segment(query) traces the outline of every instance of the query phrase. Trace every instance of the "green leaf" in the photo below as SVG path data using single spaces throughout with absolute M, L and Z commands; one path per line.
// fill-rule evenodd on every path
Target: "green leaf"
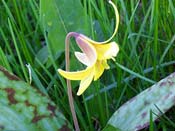
M 121 131 L 121 130 L 111 125 L 107 125 L 102 131 Z
M 151 87 L 145 90 L 127 102 L 118 109 L 112 116 L 109 121 L 107 125 L 111 125 L 122 130 L 123 131 L 130 131 L 139 130 L 149 125 L 150 118 L 154 121 L 157 119 L 175 104 L 175 72 L 164 79 L 155 84 Z M 150 111 L 152 112 L 152 116 L 150 116 Z
M 41 48 L 37 53 L 35 57 L 35 65 L 37 65 L 37 61 L 39 60 L 42 64 L 45 64 L 47 62 L 48 58 L 48 51 L 46 46 L 45 46 Z
M 4 52 L 0 46 L 0 57 L 1 55 L 0 60 L 0 65 L 4 66 L 5 67 L 11 72 L 11 69 L 10 64 L 8 60 L 6 54 L 5 56 Z
M 87 29 L 88 24 L 86 22 L 86 17 L 85 12 L 79 0 L 42 0 L 41 2 L 40 0 L 41 13 L 40 11 L 41 17 L 41 26 L 43 29 L 43 31 L 46 31 L 48 36 L 49 46 L 50 46 L 54 56 L 60 51 L 62 51 L 64 50 L 64 46 L 66 34 L 70 31 L 80 32 L 82 33 L 86 32 L 87 34 L 88 28 Z
M 11 74 L 7 71 L 1 67 L 0 68 L 0 120 L 0 130 L 4 130 L 33 131 L 54 131 L 66 129 L 70 130 L 70 126 L 69 123 L 62 114 L 57 108 L 55 104 L 46 96 L 40 92 L 36 89 L 32 87 L 28 84 L 24 82 L 19 80 L 19 78 Z

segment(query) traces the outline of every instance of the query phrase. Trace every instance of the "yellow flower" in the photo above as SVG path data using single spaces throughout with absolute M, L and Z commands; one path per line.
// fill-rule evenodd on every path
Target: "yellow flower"
M 92 81 L 93 79 L 94 81 L 96 80 L 102 75 L 105 69 L 109 69 L 109 65 L 107 64 L 107 60 L 110 59 L 116 60 L 113 58 L 118 54 L 119 48 L 116 42 L 109 42 L 115 35 L 117 31 L 119 23 L 119 18 L 118 11 L 116 7 L 111 1 L 108 2 L 113 6 L 116 16 L 116 26 L 113 35 L 107 40 L 103 42 L 98 42 L 94 41 L 82 34 L 77 33 L 75 32 L 71 32 L 67 35 L 66 39 L 67 41 L 71 38 L 69 37 L 74 37 L 76 41 L 76 42 L 82 51 L 82 53 L 80 52 L 75 52 L 75 55 L 78 60 L 82 63 L 88 67 L 84 70 L 71 72 L 67 71 L 63 71 L 62 69 L 58 69 L 58 71 L 61 75 L 67 79 L 72 80 L 78 80 L 82 81 L 80 83 L 79 89 L 77 93 L 77 95 L 81 95 L 88 87 Z

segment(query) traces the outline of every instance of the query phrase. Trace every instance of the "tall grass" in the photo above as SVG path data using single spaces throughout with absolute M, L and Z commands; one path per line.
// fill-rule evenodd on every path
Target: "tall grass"
M 118 0 L 114 0 L 120 12 L 120 23 L 118 32 L 114 40 L 120 45 L 120 52 L 116 58 L 116 62 L 109 61 L 111 69 L 106 71 L 100 79 L 92 84 L 85 93 L 85 94 L 79 97 L 75 95 L 77 90 L 78 84 L 77 82 L 73 82 L 73 92 L 75 100 L 75 106 L 80 126 L 82 130 L 99 130 L 103 128 L 114 111 L 125 102 L 157 81 L 158 81 L 174 71 L 175 59 L 175 7 L 175 0 L 164 0 L 160 1 L 156 0 L 132 0 L 128 1 Z M 18 76 L 26 82 L 30 83 L 30 75 L 26 66 L 26 64 L 30 64 L 32 80 L 32 85 L 35 86 L 52 99 L 57 105 L 69 121 L 72 122 L 66 91 L 67 89 L 64 79 L 58 75 L 57 68 L 64 68 L 64 52 L 59 52 L 57 57 L 55 58 L 52 53 L 46 32 L 43 32 L 40 24 L 39 13 L 39 1 L 31 0 L 27 1 L 23 0 L 16 0 L 8 1 L 2 0 L 0 3 L 0 58 L 0 64 Z M 85 19 L 87 20 L 86 25 L 91 25 L 86 34 L 90 36 L 94 39 L 100 41 L 107 39 L 113 32 L 115 21 L 113 11 L 106 1 L 100 0 L 81 0 L 84 11 L 86 15 Z M 175 110 L 173 107 L 171 110 L 161 117 L 159 122 L 154 123 L 150 120 L 150 127 L 143 130 L 173 130 L 175 123 Z M 75 64 L 74 67 L 79 68 Z M 74 51 L 76 47 L 71 50 Z

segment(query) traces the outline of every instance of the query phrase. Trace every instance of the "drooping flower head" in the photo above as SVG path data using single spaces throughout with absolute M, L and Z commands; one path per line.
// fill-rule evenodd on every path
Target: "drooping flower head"
M 117 32 L 119 23 L 119 16 L 118 11 L 114 3 L 111 1 L 108 2 L 113 6 L 115 13 L 116 19 L 116 23 L 114 32 L 112 36 L 107 40 L 103 42 L 97 42 L 85 36 L 85 35 L 74 32 L 70 32 L 66 37 L 66 44 L 68 44 L 70 39 L 70 37 L 74 37 L 76 41 L 77 45 L 78 45 L 82 52 L 75 52 L 75 55 L 78 60 L 83 64 L 87 66 L 86 69 L 79 71 L 75 71 L 71 72 L 62 70 L 63 69 L 58 69 L 58 72 L 64 77 L 69 80 L 81 80 L 80 85 L 78 90 L 77 95 L 81 95 L 88 87 L 93 80 L 95 81 L 96 80 L 102 75 L 105 69 L 109 69 L 109 65 L 107 64 L 107 60 L 110 59 L 116 60 L 113 58 L 116 57 L 119 51 L 119 48 L 116 42 L 110 42 Z M 67 48 L 69 47 L 67 46 L 66 46 Z M 67 49 L 66 49 L 67 51 L 69 50 Z

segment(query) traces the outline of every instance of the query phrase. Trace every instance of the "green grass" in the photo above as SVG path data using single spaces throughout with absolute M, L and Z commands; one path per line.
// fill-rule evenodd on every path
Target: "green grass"
M 119 9 L 120 17 L 120 23 L 118 32 L 114 39 L 120 45 L 120 52 L 116 58 L 116 62 L 108 61 L 111 69 L 106 71 L 100 79 L 92 84 L 83 95 L 79 97 L 75 95 L 78 88 L 78 82 L 73 82 L 73 93 L 76 111 L 81 130 L 96 130 L 104 128 L 111 115 L 125 102 L 145 89 L 174 71 L 175 65 L 175 0 L 165 0 L 161 1 L 155 0 L 141 0 L 133 1 L 113 0 Z M 58 67 L 64 69 L 65 65 L 64 56 L 64 51 L 59 48 L 52 52 L 53 48 L 50 39 L 48 39 L 48 32 L 43 31 L 43 26 L 40 17 L 40 8 L 39 1 L 31 0 L 27 1 L 23 0 L 15 0 L 9 1 L 1 0 L 0 5 L 0 64 L 18 76 L 25 81 L 29 83 L 30 79 L 29 73 L 26 64 L 30 64 L 32 73 L 32 85 L 37 87 L 41 91 L 50 97 L 57 105 L 69 121 L 73 124 L 69 108 L 67 93 L 67 89 L 65 81 L 57 72 Z M 83 10 L 81 10 L 85 15 L 83 20 L 85 29 L 79 29 L 77 24 L 72 27 L 68 26 L 66 22 L 67 18 L 65 15 L 70 13 L 65 11 L 64 15 L 58 8 L 58 18 L 54 18 L 61 21 L 63 30 L 61 31 L 65 34 L 70 31 L 77 31 L 71 29 L 76 29 L 80 32 L 81 31 L 90 37 L 98 41 L 102 41 L 110 37 L 114 29 L 115 20 L 113 11 L 111 7 L 106 1 L 100 0 L 81 0 Z M 161 117 L 159 122 L 152 122 L 150 116 L 150 127 L 142 130 L 161 130 L 166 131 L 174 129 L 175 121 L 175 110 L 174 107 L 168 112 Z M 81 65 L 77 65 L 72 56 L 73 69 L 78 70 Z M 72 41 L 72 52 L 77 48 L 74 41 Z M 57 39 L 61 38 L 60 34 L 56 34 Z M 64 40 L 62 43 L 55 43 L 58 44 L 64 44 Z M 70 20 L 74 22 L 74 17 Z

